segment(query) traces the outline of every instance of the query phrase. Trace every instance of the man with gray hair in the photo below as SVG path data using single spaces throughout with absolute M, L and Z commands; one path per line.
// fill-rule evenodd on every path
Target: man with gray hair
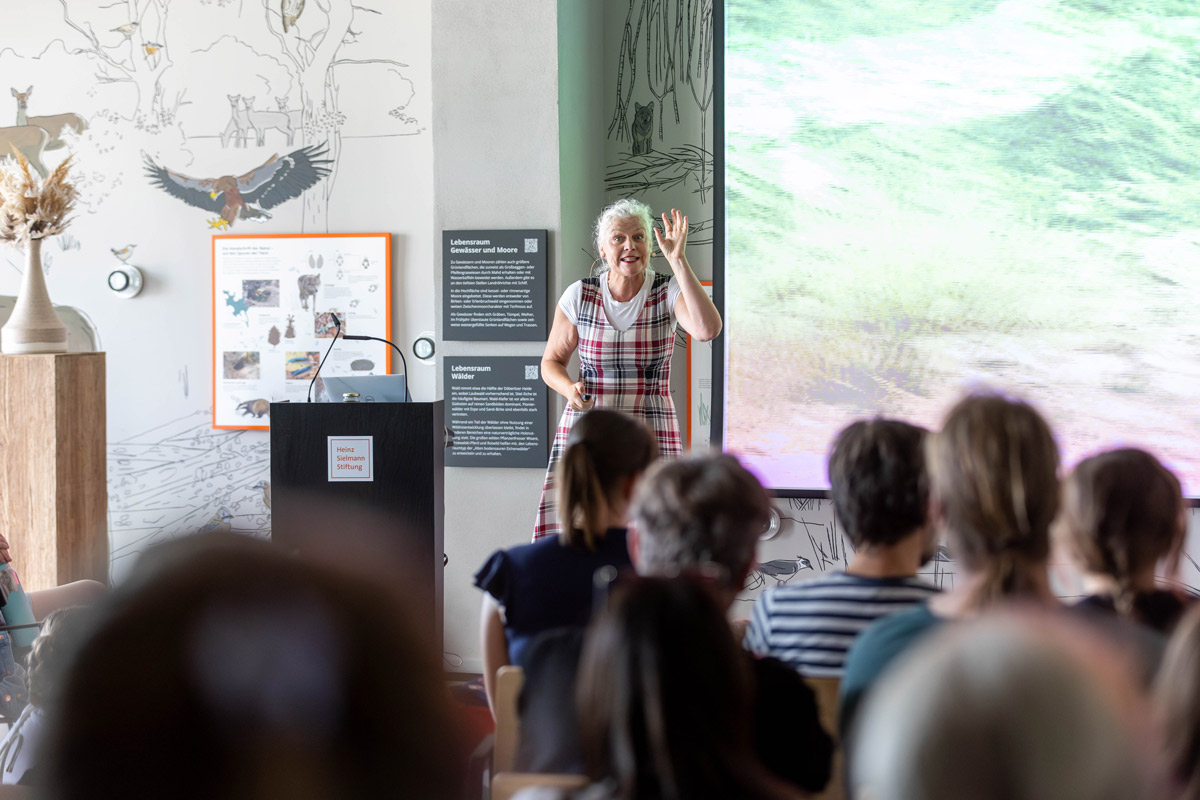
M 725 610 L 732 606 L 754 562 L 758 536 L 766 525 L 770 510 L 768 496 L 759 481 L 730 454 L 705 454 L 658 462 L 648 470 L 635 495 L 628 541 L 633 565 L 639 574 L 663 576 L 690 575 L 709 584 Z M 756 687 L 752 721 L 755 747 L 762 764 L 779 777 L 811 794 L 819 793 L 829 780 L 833 742 L 820 725 L 814 694 L 801 677 L 780 661 L 747 655 Z M 525 689 L 521 698 L 522 735 L 516 768 L 529 771 L 560 772 L 579 771 L 578 727 L 573 705 L 574 679 L 583 639 L 583 630 L 560 630 L 544 635 L 527 649 Z

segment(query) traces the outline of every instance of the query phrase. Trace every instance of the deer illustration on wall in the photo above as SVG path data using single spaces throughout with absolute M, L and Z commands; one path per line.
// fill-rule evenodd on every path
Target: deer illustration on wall
M 27 112 L 29 99 L 34 88 L 31 84 L 25 92 L 18 92 L 15 88 L 11 88 L 11 93 L 17 101 L 17 112 L 15 125 L 18 127 L 33 126 L 39 127 L 46 131 L 50 139 L 44 150 L 55 150 L 67 146 L 62 137 L 63 133 L 69 130 L 78 135 L 86 129 L 86 120 L 78 114 L 69 113 L 41 116 L 28 116 Z
M 301 130 L 303 124 L 302 120 L 303 114 L 303 110 L 293 110 L 288 108 L 288 102 L 287 98 L 276 97 L 275 99 L 278 111 L 287 115 L 290 124 L 293 132 L 297 132 Z
M 49 135 L 45 129 L 34 125 L 22 125 L 11 127 L 0 127 L 0 159 L 11 157 L 11 153 L 15 150 L 25 157 L 33 168 L 44 178 L 48 175 L 48 171 L 41 159 L 44 151 L 48 149 Z
M 231 118 L 221 136 L 222 147 L 227 147 L 232 137 L 235 148 L 247 146 L 249 131 L 252 127 L 247 113 L 242 103 L 241 95 L 227 95 L 231 109 Z
M 242 99 L 251 125 L 257 132 L 257 145 L 262 147 L 265 143 L 266 130 L 273 128 L 278 130 L 286 135 L 288 146 L 292 145 L 294 137 L 293 127 L 287 114 L 279 111 L 261 110 L 254 110 L 255 97 L 245 96 Z

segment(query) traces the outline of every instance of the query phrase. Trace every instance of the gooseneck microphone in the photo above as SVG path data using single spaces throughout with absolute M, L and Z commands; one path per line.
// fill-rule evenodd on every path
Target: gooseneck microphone
M 316 380 L 324 363 L 341 333 L 341 325 L 336 313 L 330 312 L 330 315 L 336 327 L 336 332 L 324 356 L 319 363 L 318 367 L 312 378 L 308 389 L 307 402 L 312 403 L 312 390 Z M 406 388 L 407 386 L 407 377 L 406 379 Z
M 383 338 L 365 335 L 356 335 L 342 334 L 341 338 L 348 340 L 374 341 L 386 344 L 393 348 L 399 355 L 403 365 L 405 381 L 405 394 L 407 402 L 412 402 L 411 394 L 409 384 L 407 377 L 407 363 L 403 351 L 395 343 Z

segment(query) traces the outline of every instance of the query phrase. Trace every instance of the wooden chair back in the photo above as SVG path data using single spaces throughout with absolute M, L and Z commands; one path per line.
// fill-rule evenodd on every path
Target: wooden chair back
M 512 771 L 520 735 L 520 722 L 518 714 L 518 700 L 524 681 L 523 668 L 511 665 L 502 667 L 497 670 L 494 704 L 495 716 L 495 736 L 492 763 L 492 774 L 497 777 L 499 773 Z

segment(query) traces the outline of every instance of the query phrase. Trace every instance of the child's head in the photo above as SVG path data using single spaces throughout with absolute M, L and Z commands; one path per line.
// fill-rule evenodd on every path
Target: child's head
M 896 545 L 925 526 L 928 507 L 928 486 L 924 447 L 927 430 L 899 420 L 877 418 L 853 422 L 838 434 L 830 454 L 828 468 L 832 499 L 838 520 L 855 548 Z
M 1152 455 L 1140 449 L 1125 448 L 1105 452 L 1081 461 L 1064 484 L 1062 510 L 1055 527 L 1056 534 L 1082 569 L 1090 573 L 1110 577 L 1115 583 L 1114 600 L 1121 614 L 1132 615 L 1139 586 L 1152 576 L 1158 563 L 1178 558 L 1185 533 L 1184 505 L 1179 480 Z
M 56 699 L 70 661 L 70 655 L 81 639 L 92 617 L 91 611 L 84 607 L 69 607 L 56 610 L 47 615 L 27 657 L 27 676 L 30 703 L 37 708 L 48 708 Z
M 941 431 L 930 437 L 928 451 L 933 508 L 949 537 L 952 550 L 968 569 L 985 577 L 975 597 L 976 604 L 986 604 L 1000 597 L 1028 593 L 1044 575 L 1049 553 L 1049 529 L 1059 506 L 1059 453 L 1050 428 L 1041 415 L 1026 402 L 997 394 L 979 393 L 964 398 L 949 412 Z
M 628 503 L 636 480 L 659 454 L 655 435 L 641 419 L 614 409 L 596 408 L 582 415 L 572 428 L 556 473 L 563 543 L 580 550 L 595 550 L 606 529 L 607 512 Z

